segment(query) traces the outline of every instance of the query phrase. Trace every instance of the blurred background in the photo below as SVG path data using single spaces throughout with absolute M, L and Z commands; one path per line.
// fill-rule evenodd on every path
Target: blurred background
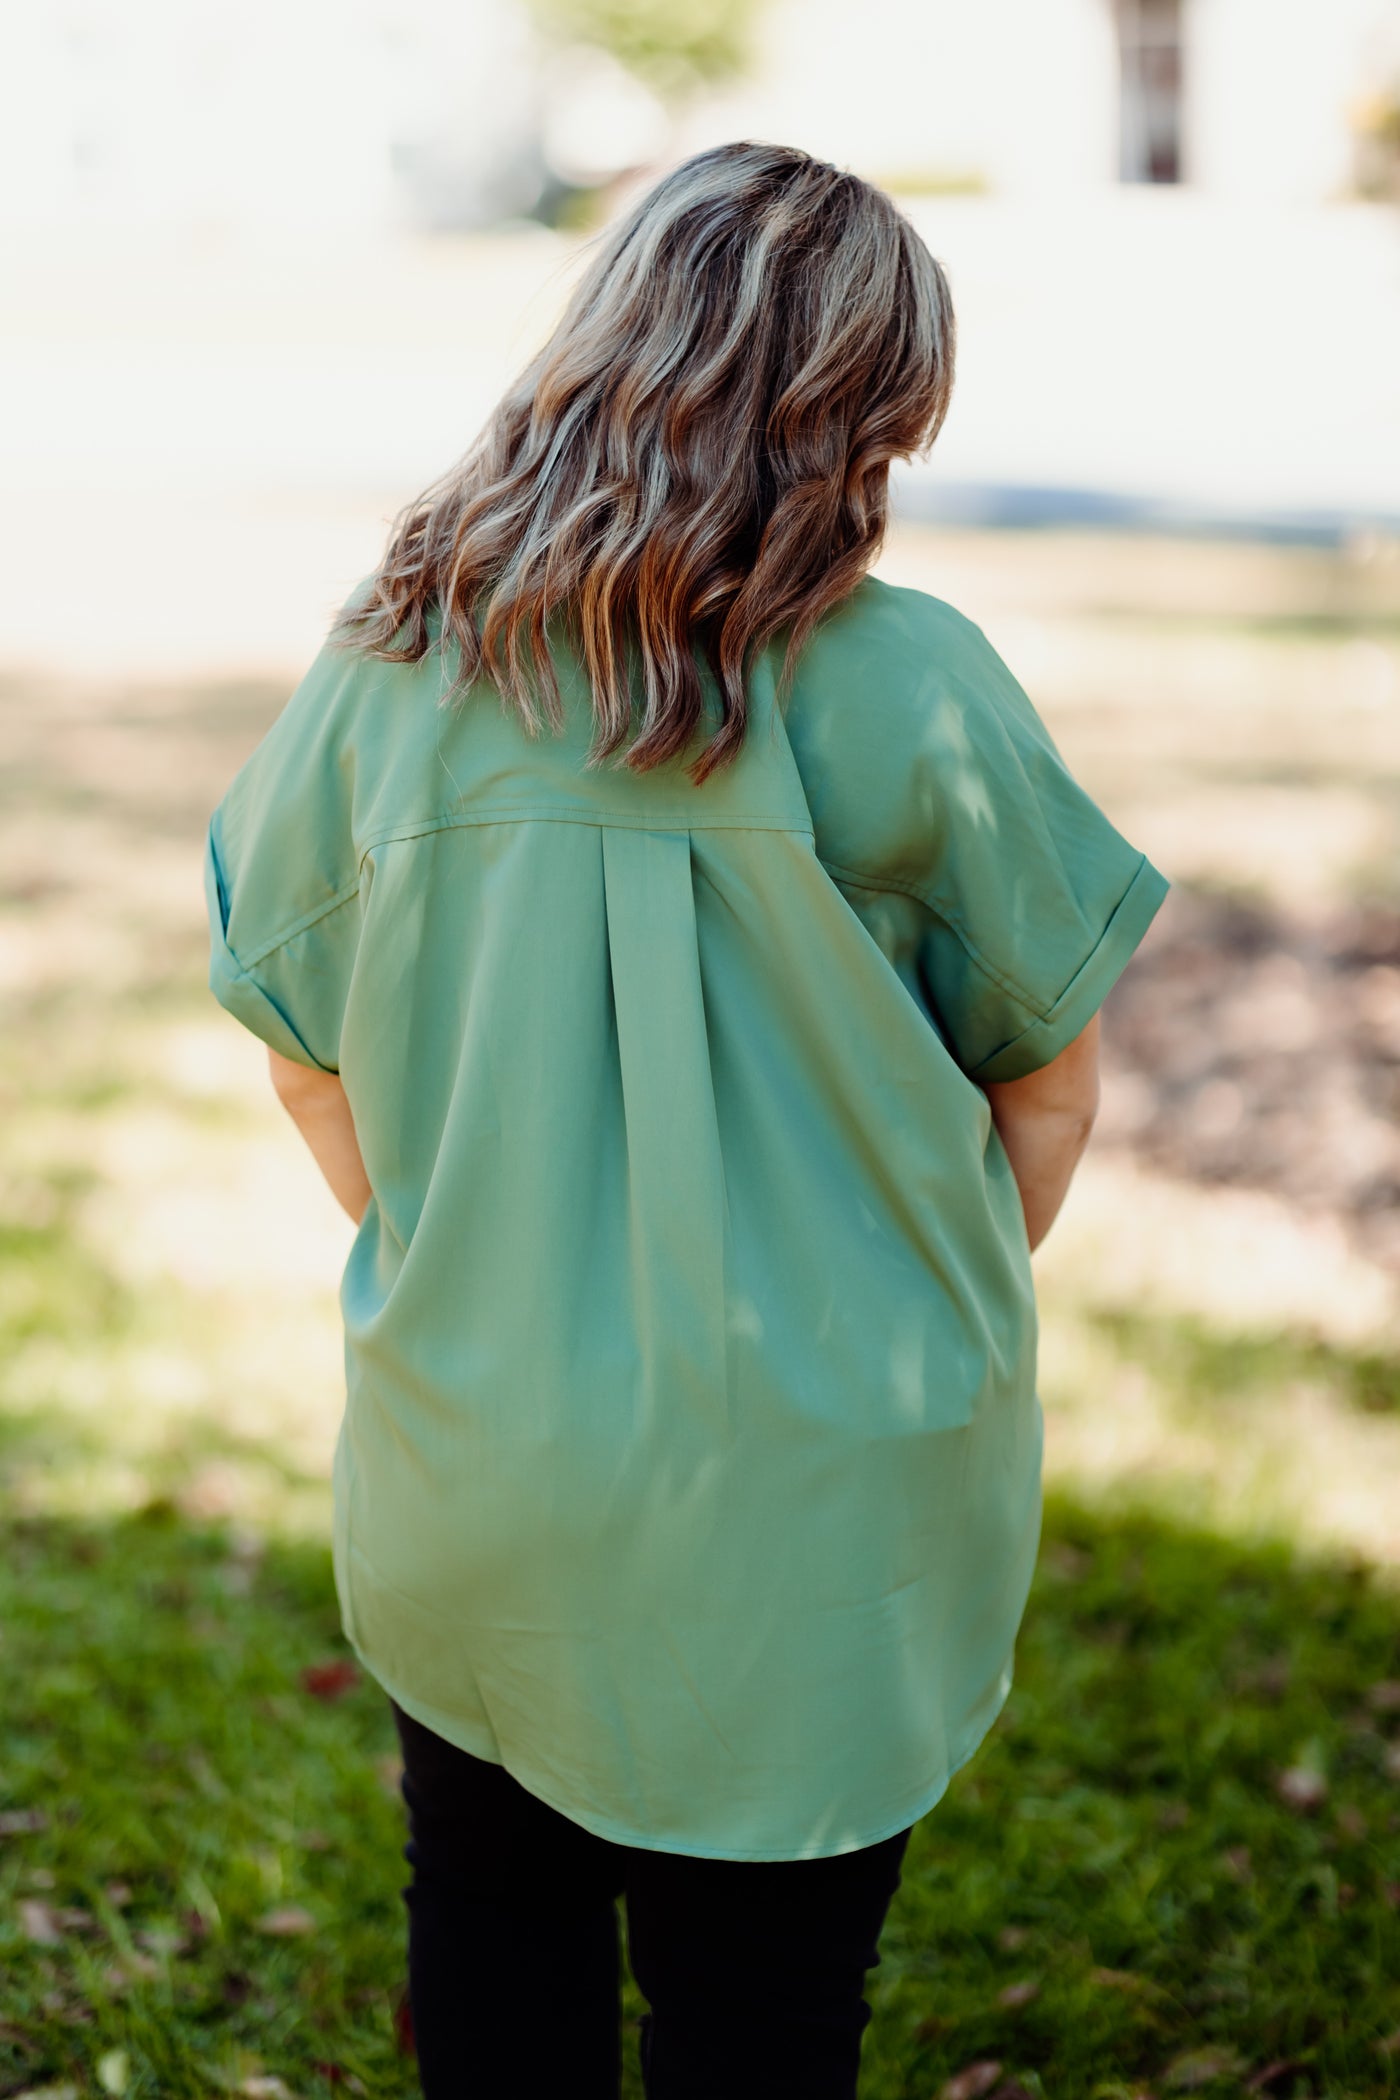
M 321 1856 L 285 1794 L 246 1841 L 222 1843 L 239 1782 L 195 1748 L 163 1794 L 208 1847 L 162 1869 L 149 1817 L 61 1820 L 44 1791 L 65 1770 L 79 1799 L 154 1734 L 155 1683 L 213 1701 L 160 1723 L 210 1737 L 237 1687 L 355 1795 L 347 1740 L 387 1757 L 382 1716 L 336 1655 L 328 1592 L 328 1466 L 342 1399 L 336 1283 L 352 1235 L 269 1094 L 263 1052 L 208 997 L 200 857 L 207 814 L 291 690 L 400 506 L 459 453 L 554 317 L 595 231 L 660 169 L 703 145 L 746 135 L 798 143 L 889 187 L 946 267 L 960 318 L 960 380 L 933 457 L 901 471 L 881 574 L 948 598 L 984 626 L 1113 820 L 1175 880 L 1173 894 L 1109 1008 L 1101 1133 L 1039 1265 L 1051 1505 L 1043 1624 L 1084 1640 L 1079 1576 L 1136 1538 L 1122 1582 L 1146 1612 L 1182 1566 L 1243 1553 L 1277 1605 L 1284 1549 L 1315 1570 L 1324 1648 L 1346 1654 L 1350 1583 L 1391 1599 L 1365 1661 L 1322 1691 L 1279 1632 L 1256 1653 L 1232 1621 L 1218 1679 L 1186 1665 L 1163 1709 L 1245 1683 L 1277 1709 L 1278 1742 L 1253 1737 L 1257 1790 L 1290 1825 L 1290 1903 L 1395 1914 L 1400 1761 L 1394 1595 L 1400 1531 L 1400 4 L 1395 0 L 717 0 L 53 0 L 0 17 L 0 989 L 1 1457 L 10 1567 L 12 1738 L 0 1738 L 1 1870 L 15 1903 L 0 1926 L 32 1967 L 3 2090 L 195 2091 L 172 2007 L 241 1906 L 261 1915 L 265 1960 L 311 1959 L 297 1936 L 334 1915 L 319 1987 L 344 2010 L 339 2076 L 400 2091 L 374 2051 L 390 2028 L 393 1774 L 374 1792 L 380 1889 L 361 1948 L 340 1895 L 279 1902 Z M 1284 2064 L 1259 2091 L 1400 2091 L 1400 2006 L 1329 2087 L 1303 2034 L 1249 2041 L 1217 1978 L 1176 2040 L 1182 2088 Z M 239 2043 L 223 2082 L 284 2093 L 276 1976 L 245 1954 L 210 1987 Z M 896 2016 L 911 1972 L 896 1960 L 877 2022 L 875 2092 L 937 2090 L 974 2044 Z M 1079 2095 L 1137 2059 L 1122 2040 L 1059 2088 L 1027 2040 L 1017 2090 Z M 1374 1994 L 1354 1976 L 1318 2032 L 1347 2033 Z M 138 2047 L 131 2009 L 144 1991 L 170 1994 Z M 131 1734 L 93 1735 L 115 1682 Z M 1342 1799 L 1353 1768 L 1382 1807 Z M 369 1977 L 345 1996 L 346 1946 Z M 1278 1986 L 1284 2026 L 1307 1994 Z

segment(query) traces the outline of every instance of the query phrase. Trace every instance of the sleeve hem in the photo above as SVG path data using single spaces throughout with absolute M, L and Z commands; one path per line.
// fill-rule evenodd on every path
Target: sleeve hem
M 1022 1078 L 1048 1064 L 1086 1028 L 1131 958 L 1170 889 L 1169 881 L 1144 856 L 1093 950 L 1053 1006 L 1030 1026 L 968 1072 L 975 1081 L 997 1083 Z
M 227 947 L 221 951 L 216 947 L 211 962 L 210 989 L 223 1007 L 248 1030 L 284 1057 L 311 1070 L 333 1073 L 336 1068 L 321 1064 L 312 1054 L 275 1004 L 248 973 L 240 969 Z
M 336 1068 L 320 1064 L 280 1009 L 233 953 L 223 928 L 223 908 L 211 826 L 205 847 L 205 882 L 211 932 L 209 988 L 217 1000 L 243 1026 L 283 1057 L 314 1070 L 332 1073 Z

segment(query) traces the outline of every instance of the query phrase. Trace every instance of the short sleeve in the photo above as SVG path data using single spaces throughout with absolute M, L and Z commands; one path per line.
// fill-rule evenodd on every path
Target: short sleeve
M 345 736 L 343 699 L 354 663 L 328 645 L 233 781 L 209 822 L 205 839 L 204 878 L 211 944 L 209 986 L 220 1003 L 254 1034 L 289 1060 L 333 1072 L 338 1070 L 341 1027 L 360 931 L 360 881 L 353 826 L 354 740 Z
M 929 732 L 918 759 L 928 858 L 918 890 L 927 913 L 918 949 L 918 969 L 929 1003 L 963 1069 L 980 1082 L 1018 1079 L 1052 1061 L 1088 1024 L 1131 957 L 1168 891 L 1168 881 L 1117 829 L 1071 774 L 1026 694 L 979 629 L 960 619 L 930 698 Z

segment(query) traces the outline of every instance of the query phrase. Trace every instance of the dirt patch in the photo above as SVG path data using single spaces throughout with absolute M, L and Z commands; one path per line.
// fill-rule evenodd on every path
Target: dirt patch
M 1303 924 L 1258 903 L 1181 891 L 1172 896 L 1109 1002 L 1105 1016 L 1105 1097 L 1097 1143 L 1129 1149 L 1152 1166 L 1197 1183 L 1261 1188 L 1344 1220 L 1368 1256 L 1400 1271 L 1400 911 L 1356 906 Z

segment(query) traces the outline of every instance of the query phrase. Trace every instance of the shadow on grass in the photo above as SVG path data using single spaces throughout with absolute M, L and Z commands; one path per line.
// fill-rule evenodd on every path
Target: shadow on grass
M 968 2063 L 994 2061 L 1026 2092 L 1056 2100 L 1181 2090 L 1280 2094 L 1379 2096 L 1400 2091 L 1400 1661 L 1400 1601 L 1361 1565 L 1310 1563 L 1139 1516 L 1124 1521 L 1063 1502 L 1052 1504 L 1010 1706 L 989 1743 L 915 1832 L 875 1980 L 862 2091 L 867 2100 L 925 2100 Z M 391 2097 L 417 2090 L 392 2028 L 402 1969 L 400 1818 L 388 1707 L 375 1686 L 359 1680 L 330 1702 L 306 1689 L 305 1669 L 343 1654 L 326 1551 L 271 1543 L 261 1553 L 223 1527 L 191 1527 L 158 1503 L 141 1516 L 96 1526 L 31 1520 L 9 1526 L 0 1560 L 5 1637 L 0 1646 L 0 1974 L 0 2095 L 60 2081 L 94 2093 L 98 2060 L 121 2051 L 132 2091 L 191 2096 L 272 2074 L 303 2095 L 336 2083 Z M 631 2027 L 641 2006 L 629 1988 L 628 2092 L 638 2092 Z

